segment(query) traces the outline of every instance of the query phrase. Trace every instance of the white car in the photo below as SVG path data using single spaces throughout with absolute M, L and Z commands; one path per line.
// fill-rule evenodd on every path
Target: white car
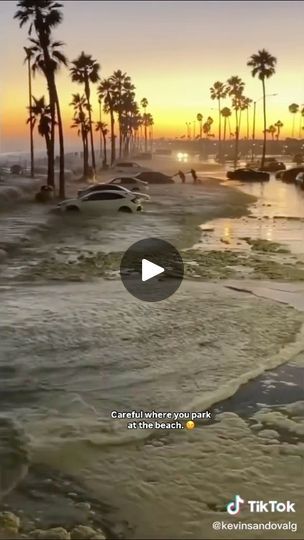
M 79 211 L 90 214 L 99 214 L 101 215 L 108 212 L 139 212 L 142 210 L 141 201 L 137 195 L 128 191 L 117 191 L 109 189 L 110 190 L 94 191 L 76 199 L 69 199 L 57 204 L 61 211 L 78 212 Z
M 131 191 L 138 191 L 140 192 L 149 190 L 148 186 L 148 182 L 141 180 L 138 178 L 130 176 L 120 176 L 112 179 L 107 182 L 108 184 L 112 184 L 116 186 L 121 186 Z
M 122 162 L 117 162 L 114 167 L 115 170 L 119 173 L 124 173 L 128 174 L 133 175 L 142 171 L 150 170 L 150 169 L 143 167 L 137 163 L 136 162 L 124 161 L 120 161 Z

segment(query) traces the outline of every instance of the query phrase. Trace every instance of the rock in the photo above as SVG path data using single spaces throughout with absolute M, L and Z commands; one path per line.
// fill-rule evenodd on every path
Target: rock
M 74 540 L 89 540 L 95 538 L 97 534 L 100 534 L 100 532 L 88 526 L 80 525 L 76 527 L 71 531 L 71 539 Z
M 91 506 L 90 503 L 86 502 L 80 502 L 75 504 L 75 507 L 82 510 L 89 511 L 91 510 Z
M 0 513 L 0 529 L 7 529 L 15 531 L 18 531 L 20 526 L 20 518 L 11 512 L 7 511 L 4 511 Z
M 41 540 L 70 540 L 71 537 L 69 532 L 64 529 L 65 528 L 59 527 L 55 527 L 57 528 L 52 528 L 47 530 L 37 529 L 34 530 L 29 533 L 29 538 L 31 538 Z

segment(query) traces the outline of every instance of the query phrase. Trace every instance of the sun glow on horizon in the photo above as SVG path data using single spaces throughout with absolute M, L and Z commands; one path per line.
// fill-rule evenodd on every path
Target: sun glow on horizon
M 276 20 L 275 31 L 261 25 L 258 36 L 240 26 L 240 20 L 247 20 L 249 11 L 253 18 L 259 19 L 261 8 L 258 2 L 248 2 L 245 9 L 236 2 L 227 2 L 229 9 L 226 13 L 224 2 L 180 2 L 175 4 L 174 15 L 172 20 L 172 2 L 115 2 L 119 6 L 121 15 L 107 2 L 79 2 L 75 11 L 75 2 L 64 3 L 64 21 L 56 31 L 56 38 L 64 37 L 66 43 L 65 52 L 69 59 L 73 59 L 84 49 L 101 63 L 101 78 L 107 77 L 116 69 L 121 69 L 129 74 L 136 87 L 137 100 L 147 97 L 149 104 L 147 111 L 153 115 L 155 124 L 153 130 L 154 137 L 187 138 L 187 122 L 192 136 L 199 134 L 199 124 L 196 119 L 198 112 L 203 115 L 203 123 L 210 115 L 214 120 L 212 131 L 216 140 L 218 131 L 218 119 L 217 102 L 210 99 L 210 88 L 216 80 L 224 81 L 233 74 L 237 74 L 246 82 L 245 95 L 259 101 L 263 91 L 260 81 L 251 77 L 250 70 L 246 65 L 249 56 L 263 46 L 279 59 L 276 74 L 266 82 L 267 94 L 278 94 L 267 99 L 267 125 L 274 124 L 280 119 L 284 125 L 281 131 L 281 139 L 291 136 L 293 117 L 288 110 L 289 103 L 296 102 L 301 107 L 304 100 L 304 77 L 301 73 L 302 58 L 301 39 L 295 28 L 292 37 L 294 43 L 286 50 L 287 45 L 278 40 L 278 26 L 287 24 L 291 3 L 282 2 L 273 13 L 268 6 L 269 2 L 264 2 L 263 12 L 266 24 L 271 18 Z M 1 88 L 2 113 L 0 120 L 0 152 L 13 150 L 17 146 L 26 150 L 28 146 L 27 108 L 28 104 L 27 71 L 23 63 L 24 53 L 23 48 L 27 39 L 26 27 L 20 30 L 13 17 L 16 7 L 15 2 L 2 2 L 0 8 L 2 32 L 0 39 L 1 51 L 6 50 L 6 56 L 0 59 L 2 70 L 6 75 Z M 68 69 L 62 69 L 57 78 L 66 142 L 81 146 L 76 130 L 71 129 L 73 112 L 69 105 L 72 93 L 83 92 L 82 86 L 71 82 Z M 47 94 L 44 78 L 38 73 L 33 81 L 33 96 L 38 97 Z M 262 138 L 262 102 L 258 101 L 256 109 L 256 138 Z M 98 122 L 99 116 L 96 89 L 92 84 L 93 119 Z M 226 34 L 221 35 L 221 24 L 226 25 L 226 16 L 230 16 L 229 47 L 226 41 Z M 239 15 L 238 25 L 239 39 L 232 37 L 234 25 L 233 13 L 236 9 Z M 242 114 L 241 137 L 246 137 L 247 131 L 246 111 Z M 213 21 L 219 24 L 218 42 L 208 42 L 214 34 Z M 89 20 L 93 30 L 82 37 L 81 28 Z M 102 16 L 107 23 L 99 35 L 97 21 Z M 139 26 L 149 16 L 149 35 Z M 296 114 L 295 136 L 300 135 L 300 115 Z M 252 105 L 249 111 L 249 134 L 251 138 L 253 109 Z M 231 107 L 231 100 L 227 98 L 222 103 L 222 107 Z M 44 141 L 35 133 L 36 142 L 43 148 Z M 239 48 L 238 42 L 245 33 L 246 39 Z M 6 39 L 14 43 L 10 48 L 5 47 Z M 232 110 L 231 125 L 234 132 L 234 115 Z M 304 11 L 300 2 L 291 2 Z M 109 123 L 108 117 L 103 112 L 102 119 Z M 192 25 L 191 33 L 187 27 L 188 23 Z M 91 18 L 92 10 L 96 13 L 96 17 Z M 201 33 L 197 33 L 201 28 L 207 35 Z

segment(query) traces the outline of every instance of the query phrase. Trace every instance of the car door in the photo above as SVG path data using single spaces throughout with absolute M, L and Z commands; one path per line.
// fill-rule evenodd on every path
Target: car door
M 119 192 L 102 191 L 100 192 L 94 192 L 89 195 L 82 200 L 82 204 L 81 208 L 85 213 L 92 214 L 97 214 L 101 215 L 110 211 L 117 210 L 121 205 L 123 197 Z

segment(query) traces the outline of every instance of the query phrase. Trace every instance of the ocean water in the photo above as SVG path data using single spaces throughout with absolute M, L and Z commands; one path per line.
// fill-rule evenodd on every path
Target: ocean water
M 55 283 L 56 276 L 35 284 L 18 280 L 18 269 L 28 267 L 51 254 L 58 244 L 75 255 L 84 249 L 119 250 L 151 231 L 184 246 L 192 239 L 194 228 L 216 214 L 220 200 L 226 207 L 225 211 L 245 204 L 240 193 L 231 198 L 219 188 L 198 192 L 190 185 L 186 197 L 177 189 L 174 196 L 167 191 L 157 205 L 148 207 L 145 215 L 110 223 L 105 220 L 83 222 L 39 215 L 33 228 L 33 213 L 24 218 L 19 237 L 29 241 L 5 268 L 1 278 L 0 331 L 0 394 L 2 422 L 17 435 L 2 437 L 2 455 L 9 461 L 11 473 L 0 484 L 3 492 L 25 474 L 25 463 L 41 463 L 72 475 L 86 485 L 87 491 L 112 507 L 112 520 L 125 522 L 125 535 L 129 538 L 215 538 L 218 534 L 211 529 L 211 523 L 223 515 L 227 503 L 238 491 L 248 498 L 259 492 L 267 501 L 275 495 L 281 499 L 294 498 L 300 505 L 303 484 L 302 467 L 303 445 L 286 442 L 282 453 L 279 432 L 271 440 L 256 434 L 248 423 L 236 414 L 216 414 L 216 404 L 231 396 L 250 379 L 285 362 L 303 361 L 304 342 L 302 330 L 303 313 L 292 305 L 277 303 L 275 294 L 258 297 L 226 289 L 225 284 L 184 281 L 177 293 L 162 303 L 146 304 L 131 298 L 118 279 Z M 161 430 L 128 429 L 128 421 L 111 419 L 111 411 L 147 410 L 170 411 L 202 411 L 206 409 L 213 411 L 212 423 L 200 422 L 195 430 Z M 7 235 L 16 227 L 4 220 Z M 16 272 L 16 280 L 7 278 Z M 252 516 L 245 513 L 243 518 L 249 520 Z M 264 426 L 259 417 L 255 423 Z

